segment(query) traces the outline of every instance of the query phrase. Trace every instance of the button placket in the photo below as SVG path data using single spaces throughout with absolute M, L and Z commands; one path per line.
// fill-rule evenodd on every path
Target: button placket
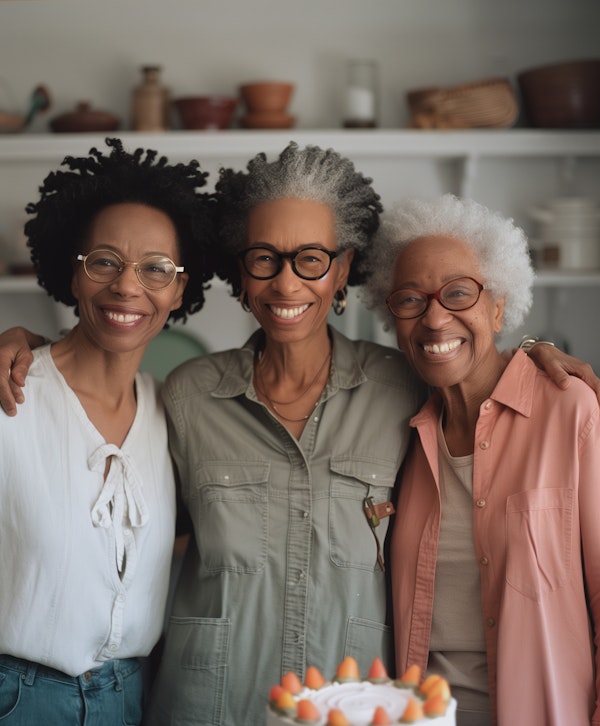
M 288 537 L 288 570 L 284 609 L 285 609 L 282 656 L 282 667 L 285 671 L 292 670 L 301 673 L 303 666 L 306 622 L 303 614 L 307 607 L 310 555 L 310 544 L 312 521 L 312 508 L 310 478 L 305 461 L 293 455 L 291 463 L 293 471 L 289 492 L 290 522 Z M 295 509 L 296 516 L 290 516 Z

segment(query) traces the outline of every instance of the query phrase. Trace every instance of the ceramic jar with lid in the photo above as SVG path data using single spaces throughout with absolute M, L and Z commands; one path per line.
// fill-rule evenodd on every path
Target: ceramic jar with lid
M 165 131 L 170 127 L 169 118 L 169 93 L 167 88 L 162 85 L 161 78 L 161 68 L 157 66 L 145 66 L 141 69 L 143 78 L 141 84 L 132 90 L 131 125 L 133 130 L 143 132 L 154 132 Z
M 118 129 L 120 125 L 120 120 L 117 116 L 110 112 L 93 108 L 88 101 L 79 101 L 73 110 L 66 112 L 52 119 L 49 124 L 52 131 L 59 133 L 70 133 L 108 131 L 113 131 Z

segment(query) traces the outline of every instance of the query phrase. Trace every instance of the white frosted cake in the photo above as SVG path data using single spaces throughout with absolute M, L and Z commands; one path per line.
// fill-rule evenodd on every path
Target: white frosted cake
M 318 726 L 379 726 L 402 723 L 426 726 L 456 726 L 456 701 L 451 696 L 447 682 L 438 676 L 431 676 L 419 685 L 420 673 L 414 666 L 398 680 L 389 680 L 380 660 L 375 660 L 367 678 L 362 680 L 358 676 L 358 668 L 354 659 L 346 658 L 340 666 L 333 682 L 326 682 L 316 669 L 308 668 L 304 685 L 292 672 L 282 677 L 282 682 L 271 689 L 267 718 L 267 726 L 288 726 L 302 724 Z

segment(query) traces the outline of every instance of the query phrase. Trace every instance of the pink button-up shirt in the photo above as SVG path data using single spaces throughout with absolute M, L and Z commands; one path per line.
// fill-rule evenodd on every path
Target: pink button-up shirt
M 489 399 L 482 403 L 475 433 L 473 475 L 473 537 L 480 572 L 482 616 L 485 630 L 492 711 L 499 726 L 579 726 L 600 723 L 600 673 L 598 624 L 600 620 L 600 424 L 598 403 L 591 389 L 575 378 L 566 391 L 561 391 L 519 350 L 509 364 Z M 441 401 L 435 394 L 410 423 L 419 433 L 404 470 L 391 545 L 391 552 L 397 667 L 398 673 L 414 662 L 424 670 L 428 659 L 440 517 L 437 430 Z

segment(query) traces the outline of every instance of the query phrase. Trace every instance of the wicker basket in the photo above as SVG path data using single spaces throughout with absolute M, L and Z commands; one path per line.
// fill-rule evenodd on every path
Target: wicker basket
M 493 127 L 510 127 L 516 122 L 519 110 L 514 89 L 507 78 L 491 78 L 444 88 L 431 88 L 415 89 L 407 92 L 406 97 L 412 115 L 411 126 L 418 128 L 435 128 L 439 129 Z

